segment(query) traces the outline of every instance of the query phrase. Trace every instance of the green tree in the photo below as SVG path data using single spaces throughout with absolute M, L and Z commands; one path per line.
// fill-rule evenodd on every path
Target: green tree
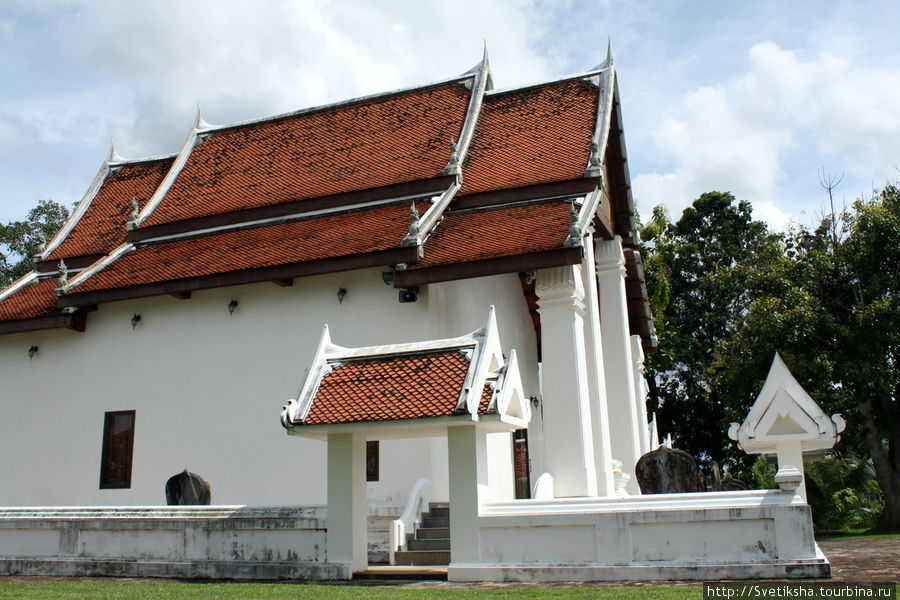
M 764 381 L 773 353 L 778 351 L 797 379 L 828 414 L 843 412 L 848 422 L 839 451 L 870 456 L 884 500 L 883 526 L 892 530 L 900 529 L 900 349 L 900 189 L 890 184 L 869 200 L 856 201 L 851 212 L 825 217 L 814 230 L 800 227 L 785 236 L 780 258 L 751 273 L 746 286 L 750 300 L 733 334 L 718 341 L 710 384 L 728 394 L 727 420 L 741 421 Z M 840 499 L 849 511 L 854 500 L 842 487 Z M 745 459 L 732 447 L 730 457 L 734 465 Z M 858 500 L 867 491 L 850 487 Z
M 712 192 L 703 194 L 685 211 L 677 222 L 671 223 L 659 208 L 641 232 L 645 243 L 642 253 L 647 259 L 648 288 L 659 340 L 659 352 L 650 355 L 647 361 L 648 409 L 656 413 L 661 433 L 672 433 L 677 446 L 691 453 L 707 466 L 713 461 L 721 462 L 724 457 L 723 441 L 726 401 L 722 390 L 712 385 L 710 379 L 717 342 L 733 334 L 751 299 L 744 284 L 751 272 L 781 255 L 777 236 L 769 232 L 765 223 L 752 219 L 752 207 L 746 201 L 737 202 L 731 193 Z
M 0 290 L 33 268 L 33 257 L 41 250 L 42 246 L 52 238 L 70 216 L 66 207 L 51 200 L 42 200 L 28 214 L 27 219 L 23 221 L 12 221 L 4 225 L 0 225 Z

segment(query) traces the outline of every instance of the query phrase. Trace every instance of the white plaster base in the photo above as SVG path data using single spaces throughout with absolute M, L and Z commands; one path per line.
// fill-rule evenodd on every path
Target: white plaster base
M 544 581 L 665 580 L 699 580 L 785 578 L 821 578 L 830 576 L 830 565 L 813 540 L 810 508 L 796 496 L 774 491 L 652 495 L 626 498 L 573 498 L 482 503 L 478 519 L 478 550 L 467 554 L 478 560 L 451 561 L 447 577 L 452 581 Z
M 671 563 L 667 564 L 581 565 L 477 565 L 451 564 L 448 569 L 448 581 L 531 582 L 643 581 L 708 581 L 754 579 L 787 579 L 826 578 L 830 577 L 830 566 L 825 558 L 820 560 L 800 561 L 785 561 L 769 563 Z
M 176 577 L 224 579 L 350 579 L 350 564 L 328 563 L 325 537 L 324 510 L 318 507 L 212 507 L 35 508 L 0 508 L 0 575 Z

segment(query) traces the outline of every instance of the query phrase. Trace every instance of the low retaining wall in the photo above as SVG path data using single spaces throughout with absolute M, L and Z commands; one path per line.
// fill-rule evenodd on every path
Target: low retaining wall
M 815 544 L 809 506 L 796 496 L 776 491 L 745 491 L 713 493 L 650 495 L 627 498 L 577 498 L 483 503 L 478 520 L 479 560 L 466 563 L 451 562 L 447 576 L 454 581 L 698 580 L 829 577 L 830 564 Z
M 211 578 L 216 579 L 346 579 L 350 577 L 349 566 L 327 562 L 325 507 L 211 507 L 0 508 L 0 575 L 117 576 Z

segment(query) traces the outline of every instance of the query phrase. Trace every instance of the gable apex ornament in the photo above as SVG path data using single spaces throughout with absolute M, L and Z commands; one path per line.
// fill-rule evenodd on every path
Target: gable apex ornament
M 206 129 L 211 127 L 211 125 L 203 119 L 200 104 L 198 100 L 197 104 L 195 117 L 193 125 L 193 129 L 198 130 Z
M 110 148 L 107 156 L 106 163 L 114 163 L 123 161 L 123 157 L 119 155 L 116 149 L 115 142 L 113 137 L 110 138 Z

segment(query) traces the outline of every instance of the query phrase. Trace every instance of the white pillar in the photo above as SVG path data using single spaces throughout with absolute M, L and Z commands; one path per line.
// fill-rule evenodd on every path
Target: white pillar
M 448 427 L 447 436 L 449 471 L 451 566 L 475 563 L 480 561 L 480 533 L 478 519 L 480 500 L 487 497 L 488 487 L 486 435 L 473 424 Z
M 599 307 L 596 280 L 594 276 L 595 271 L 594 248 L 592 233 L 584 237 L 585 264 L 583 273 L 587 314 L 586 324 L 588 328 L 587 361 L 589 377 L 590 403 L 593 442 L 598 495 L 611 497 L 615 495 L 612 464 L 609 418 L 599 315 Z
M 542 388 L 544 443 L 544 468 L 554 476 L 555 492 L 558 497 L 597 496 L 597 476 L 595 468 L 583 317 L 584 313 L 584 289 L 580 265 L 541 270 L 537 271 L 536 291 L 541 322 L 542 356 Z
M 807 499 L 807 495 L 805 487 L 805 472 L 803 460 L 802 446 L 800 440 L 791 440 L 793 441 L 776 442 L 776 452 L 778 465 L 778 469 L 789 466 L 793 466 L 800 472 L 802 479 L 798 486 L 796 492 L 806 503 Z
M 644 378 L 644 361 L 645 357 L 642 346 L 642 341 L 639 335 L 631 335 L 633 374 L 635 392 L 635 400 L 634 404 L 635 418 L 639 426 L 641 456 L 651 450 L 650 435 L 650 428 L 646 410 L 647 388 Z
M 328 434 L 327 449 L 327 495 L 328 509 L 326 521 L 327 531 L 326 538 L 328 562 L 349 564 L 349 574 L 365 570 L 367 566 L 367 513 L 365 469 L 366 465 L 366 447 L 364 434 L 358 433 Z
M 640 490 L 634 475 L 634 468 L 641 454 L 639 425 L 636 421 L 634 406 L 635 392 L 630 335 L 628 320 L 625 284 L 625 261 L 620 237 L 616 236 L 612 241 L 597 241 L 595 255 L 598 284 L 601 333 L 609 415 L 610 419 L 611 444 L 613 457 L 623 462 L 623 471 L 632 476 L 626 489 L 631 494 L 639 494 Z

